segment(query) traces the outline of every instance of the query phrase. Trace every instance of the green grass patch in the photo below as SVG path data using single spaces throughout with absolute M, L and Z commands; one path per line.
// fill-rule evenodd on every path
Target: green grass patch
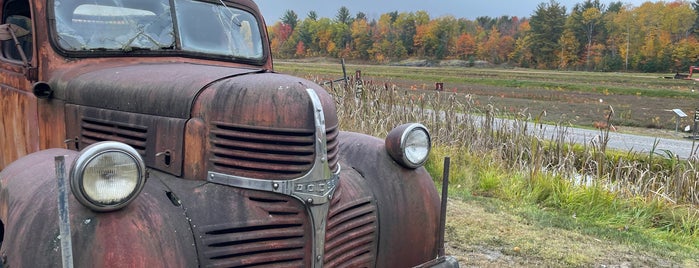
M 574 185 L 572 179 L 541 172 L 532 177 L 530 173 L 504 167 L 497 164 L 499 160 L 489 155 L 473 155 L 461 153 L 456 158 L 452 158 L 452 169 L 457 171 L 450 181 L 450 196 L 467 200 L 489 197 L 501 200 L 498 209 L 506 209 L 521 216 L 524 220 L 541 228 L 556 228 L 578 232 L 601 240 L 627 244 L 650 251 L 659 256 L 676 260 L 680 262 L 695 259 L 699 251 L 699 211 L 690 206 L 675 205 L 657 200 L 648 201 L 641 198 L 631 198 L 623 197 L 605 188 L 602 184 L 582 185 Z M 434 178 L 441 178 L 442 166 L 438 162 L 455 151 L 438 147 L 428 162 L 427 168 Z M 586 264 L 586 259 L 582 256 L 569 256 L 562 262 L 574 265 Z

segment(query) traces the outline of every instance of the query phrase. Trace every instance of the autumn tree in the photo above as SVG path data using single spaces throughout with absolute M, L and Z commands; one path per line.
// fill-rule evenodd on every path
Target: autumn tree
M 463 60 L 469 59 L 475 55 L 477 46 L 475 41 L 472 35 L 468 33 L 462 33 L 457 39 L 455 47 L 455 54 L 456 58 Z
M 503 59 L 499 58 L 498 47 L 500 44 L 501 38 L 500 33 L 494 24 L 491 29 L 485 42 L 482 42 L 478 49 L 478 56 L 482 59 L 495 64 L 501 63 Z
M 579 61 L 576 65 L 581 66 L 586 70 L 590 70 L 595 67 L 592 64 L 593 59 L 592 46 L 598 44 L 606 44 L 605 40 L 606 36 L 603 11 L 605 10 L 604 5 L 598 0 L 587 0 L 583 2 L 576 4 L 573 8 L 570 15 L 567 17 L 564 29 L 574 35 L 579 45 L 576 52 Z
M 369 60 L 369 51 L 373 45 L 372 38 L 372 34 L 370 26 L 366 19 L 362 18 L 363 19 L 355 19 L 351 26 L 350 30 L 352 39 L 352 48 L 351 57 L 360 59 L 365 60 Z
M 430 23 L 422 25 L 418 25 L 416 28 L 416 33 L 414 39 L 414 46 L 416 50 L 416 55 L 422 57 L 426 57 L 430 51 L 432 51 L 438 46 L 439 40 L 437 40 L 436 31 L 433 29 L 436 28 L 436 22 L 432 21 Z
M 527 68 L 529 67 L 533 67 L 532 65 L 535 61 L 535 57 L 532 51 L 533 43 L 533 36 L 531 32 L 527 32 L 518 38 L 515 42 L 515 46 L 513 50 L 509 55 L 509 57 L 512 61 L 514 63 L 521 67 Z
M 318 19 L 318 15 L 316 11 L 311 10 L 307 15 L 307 18 L 313 21 L 317 21 Z
M 367 20 L 367 17 L 365 13 L 363 12 L 358 12 L 355 17 L 355 20 Z
M 432 19 L 426 11 L 408 12 L 390 12 L 382 14 L 378 20 L 369 20 L 365 14 L 360 12 L 353 19 L 346 7 L 339 10 L 337 16 L 330 18 L 320 18 L 313 10 L 301 22 L 293 11 L 287 10 L 281 20 L 268 27 L 270 46 L 275 57 L 309 57 L 313 56 L 342 57 L 374 61 L 382 63 L 415 57 L 438 60 L 445 59 L 475 60 L 480 59 L 495 63 L 505 63 L 524 67 L 597 70 L 595 71 L 614 71 L 623 70 L 653 72 L 678 71 L 699 63 L 699 44 L 695 35 L 697 18 L 699 14 L 699 1 L 646 2 L 638 7 L 619 2 L 611 2 L 607 8 L 597 0 L 585 0 L 574 6 L 570 14 L 566 14 L 566 8 L 553 0 L 538 5 L 531 18 L 506 17 L 479 17 L 474 20 L 445 16 Z
M 396 41 L 400 42 L 401 46 L 405 48 L 407 54 L 411 55 L 414 54 L 414 38 L 416 34 L 416 30 L 418 23 L 415 13 L 404 13 L 397 14 L 397 15 L 393 23 L 393 28 L 396 32 Z
M 585 66 L 589 71 L 590 65 L 590 59 L 592 52 L 593 36 L 597 30 L 601 23 L 602 14 L 600 10 L 595 7 L 585 9 L 582 13 L 582 23 L 584 27 L 585 34 L 587 41 L 586 52 L 586 56 L 585 58 L 586 62 Z
M 282 18 L 281 17 L 281 22 L 284 24 L 289 25 L 292 31 L 295 29 L 299 21 L 298 16 L 293 10 L 286 10 Z
M 691 3 L 692 10 L 693 10 L 695 15 L 697 15 L 693 24 L 693 29 L 692 27 L 693 32 L 695 35 L 699 35 L 699 0 L 695 0 L 695 1 Z
M 337 22 L 347 25 L 349 25 L 352 23 L 353 19 L 348 8 L 344 6 L 342 6 L 337 12 L 337 13 L 335 18 Z
M 548 4 L 542 3 L 538 5 L 536 10 L 529 23 L 531 27 L 531 40 L 527 43 L 534 58 L 534 66 L 541 68 L 551 68 L 556 66 L 556 55 L 559 48 L 558 42 L 562 33 L 566 18 L 566 8 L 554 0 L 551 0 Z
M 271 49 L 274 54 L 288 56 L 290 51 L 287 42 L 290 37 L 292 33 L 291 26 L 287 24 L 280 22 L 276 22 L 273 26 L 269 27 L 268 31 L 270 40 L 270 45 Z M 284 51 L 286 45 L 286 52 Z
M 693 36 L 682 40 L 676 44 L 672 52 L 673 69 L 678 72 L 681 70 L 687 70 L 691 66 L 696 65 L 699 60 L 699 43 L 696 38 Z
M 406 47 L 399 41 L 398 34 L 399 33 L 395 28 L 394 24 L 398 17 L 398 12 L 390 12 L 382 15 L 375 26 L 372 39 L 373 43 L 372 47 L 369 52 L 369 53 L 373 59 L 379 62 L 388 62 L 386 61 L 401 59 L 407 55 Z
M 560 60 L 558 68 L 565 70 L 575 66 L 575 65 L 578 60 L 578 54 L 580 44 L 574 33 L 571 29 L 565 29 L 561 37 L 558 42 L 560 48 L 558 56 Z
M 685 2 L 674 1 L 667 4 L 666 5 L 663 11 L 663 15 L 661 24 L 664 31 L 668 32 L 671 36 L 671 41 L 674 43 L 678 42 L 689 37 L 693 29 L 693 24 L 697 18 L 697 14 L 692 9 L 689 3 Z

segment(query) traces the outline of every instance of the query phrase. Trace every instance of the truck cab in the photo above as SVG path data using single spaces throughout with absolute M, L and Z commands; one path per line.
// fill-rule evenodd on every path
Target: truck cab
M 334 99 L 323 87 L 304 79 L 274 72 L 264 19 L 252 0 L 0 0 L 0 115 L 0 185 L 1 259 L 3 267 L 54 267 L 67 262 L 79 267 L 459 267 L 454 258 L 442 255 L 439 197 L 432 180 L 423 167 L 431 147 L 428 129 L 416 122 L 398 126 L 384 139 L 340 130 Z M 61 198 L 61 178 L 70 186 L 66 200 Z M 66 220 L 67 235 L 59 219 Z

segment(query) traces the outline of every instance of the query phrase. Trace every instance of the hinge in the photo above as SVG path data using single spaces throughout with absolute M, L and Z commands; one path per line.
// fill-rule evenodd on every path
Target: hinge
M 30 66 L 26 67 L 25 68 L 25 75 L 26 79 L 32 82 L 34 82 L 38 81 L 38 68 Z

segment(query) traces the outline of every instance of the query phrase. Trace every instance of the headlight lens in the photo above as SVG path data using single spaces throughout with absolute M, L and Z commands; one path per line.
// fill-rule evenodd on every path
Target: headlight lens
M 406 133 L 405 139 L 403 147 L 404 147 L 405 156 L 410 163 L 417 164 L 424 163 L 425 159 L 426 160 L 430 150 L 430 138 L 428 134 L 425 129 L 421 128 L 413 128 L 412 130 Z
M 389 154 L 395 161 L 407 168 L 417 168 L 425 164 L 431 149 L 431 139 L 428 131 L 423 125 L 415 123 L 398 126 L 393 129 L 386 138 L 386 147 Z
M 135 149 L 125 144 L 117 142 L 100 142 L 92 145 L 84 149 L 73 164 L 71 172 L 71 188 L 74 195 L 82 204 L 95 211 L 111 211 L 119 209 L 125 206 L 138 196 L 145 183 L 145 166 L 142 159 Z

